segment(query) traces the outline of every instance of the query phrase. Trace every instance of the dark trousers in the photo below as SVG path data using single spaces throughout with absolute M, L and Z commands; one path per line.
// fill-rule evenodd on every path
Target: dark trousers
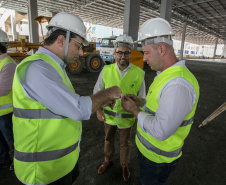
M 0 163 L 5 163 L 10 161 L 9 150 L 8 144 L 7 143 L 11 144 L 13 148 L 14 141 L 13 139 L 12 122 L 12 113 L 11 113 L 4 115 L 0 116 Z
M 169 176 L 175 169 L 178 163 L 179 158 L 171 163 L 156 163 L 151 161 L 144 156 L 142 154 L 138 149 L 138 156 L 140 168 L 140 180 L 142 185 L 166 185 L 166 182 Z
M 79 175 L 79 168 L 78 161 L 77 163 L 72 171 L 65 176 L 52 183 L 48 184 L 51 185 L 72 185 L 75 181 Z

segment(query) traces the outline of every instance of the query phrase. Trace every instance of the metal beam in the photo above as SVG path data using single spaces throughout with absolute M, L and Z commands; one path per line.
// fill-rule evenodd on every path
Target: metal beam
M 184 45 L 185 39 L 186 30 L 187 24 L 185 21 L 183 24 L 183 30 L 181 42 L 180 56 L 180 60 L 184 59 L 183 58 Z
M 140 0 L 125 0 L 124 17 L 124 23 L 123 30 L 124 28 L 124 33 L 132 37 L 134 41 L 137 40 L 138 36 L 139 19 L 140 7 Z
M 166 20 L 170 23 L 171 21 L 172 8 L 173 2 L 175 0 L 161 0 L 160 11 L 160 17 Z
M 29 41 L 32 43 L 39 43 L 39 36 L 38 29 L 38 25 L 35 19 L 38 15 L 37 10 L 37 0 L 29 0 L 28 3 L 28 14 L 29 30 Z
M 218 38 L 216 38 L 214 51 L 213 58 L 214 59 L 215 59 L 216 51 L 218 42 Z

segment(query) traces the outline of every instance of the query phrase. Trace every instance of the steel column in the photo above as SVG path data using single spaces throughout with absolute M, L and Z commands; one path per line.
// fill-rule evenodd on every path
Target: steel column
M 184 59 L 183 58 L 184 47 L 185 37 L 187 24 L 185 21 L 183 24 L 183 30 L 181 43 L 180 56 L 180 60 Z
M 173 2 L 174 0 L 161 0 L 160 11 L 160 17 L 168 21 L 168 22 L 172 22 L 171 21 L 172 8 Z
M 35 19 L 38 15 L 37 6 L 37 0 L 28 0 L 28 15 L 29 31 L 29 42 L 34 43 L 39 43 L 39 37 L 38 28 L 38 24 Z
M 218 42 L 218 38 L 216 38 L 214 51 L 213 55 L 213 59 L 215 59 L 216 51 Z
M 140 10 L 140 0 L 125 0 L 124 15 L 124 24 L 123 29 L 124 29 L 123 33 L 128 35 L 132 37 L 134 41 L 136 41 L 138 37 L 139 18 Z M 136 49 L 136 46 L 133 48 Z

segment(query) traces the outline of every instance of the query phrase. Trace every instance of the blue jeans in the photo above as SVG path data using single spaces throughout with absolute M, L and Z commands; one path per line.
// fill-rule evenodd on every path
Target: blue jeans
M 166 182 L 169 176 L 175 169 L 178 163 L 179 158 L 171 163 L 156 163 L 151 161 L 144 156 L 142 154 L 138 149 L 138 156 L 140 168 L 140 180 L 142 185 L 166 185 Z
M 12 146 L 13 148 L 14 143 L 12 127 L 12 113 L 7 114 L 2 116 L 0 116 L 0 164 L 3 163 L 9 162 L 10 160 L 9 152 L 9 148 L 7 143 L 10 143 Z

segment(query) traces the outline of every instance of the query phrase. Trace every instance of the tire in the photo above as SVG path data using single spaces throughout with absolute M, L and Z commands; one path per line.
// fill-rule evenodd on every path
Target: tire
M 77 60 L 72 64 L 68 64 L 70 74 L 78 74 L 82 72 L 84 67 L 84 63 L 82 59 L 83 58 L 80 58 Z
M 86 69 L 90 72 L 100 72 L 103 67 L 104 62 L 103 61 L 100 55 L 98 54 L 90 54 L 86 59 L 85 63 L 86 67 Z

